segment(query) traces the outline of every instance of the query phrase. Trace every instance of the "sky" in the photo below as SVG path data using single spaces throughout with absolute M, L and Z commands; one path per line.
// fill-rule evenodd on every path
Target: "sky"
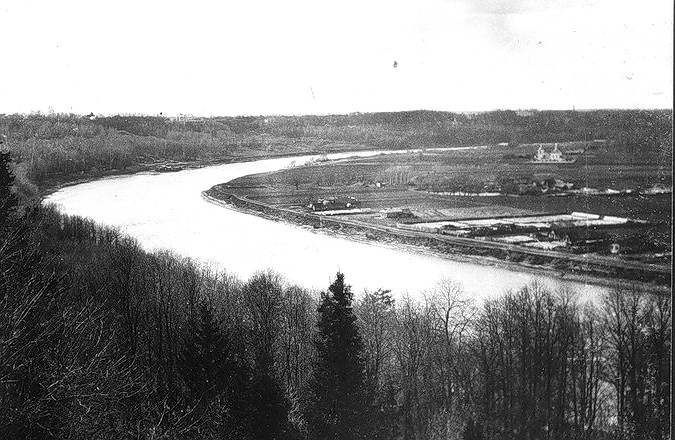
M 513 109 L 673 108 L 673 0 L 364 0 L 318 1 L 314 0 L 182 1 L 57 1 L 3 0 L 0 4 L 0 113 L 58 112 L 62 113 L 200 115 L 314 114 L 414 110 L 476 111 Z

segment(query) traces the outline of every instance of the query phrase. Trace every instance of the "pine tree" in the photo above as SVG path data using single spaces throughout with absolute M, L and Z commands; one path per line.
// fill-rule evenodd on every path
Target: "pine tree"
M 368 415 L 367 395 L 364 382 L 364 371 L 362 355 L 362 342 L 356 323 L 356 317 L 352 310 L 352 294 L 350 286 L 345 285 L 343 274 L 339 273 L 327 292 L 323 292 L 319 309 L 318 335 L 315 344 L 317 355 L 312 381 L 310 387 L 312 396 L 308 413 L 310 436 L 317 439 L 329 439 L 351 440 L 365 437 Z
M 247 404 L 250 408 L 249 413 L 249 425 L 252 438 L 260 440 L 276 440 L 294 438 L 293 430 L 288 420 L 288 413 L 290 406 L 285 394 L 284 390 L 275 374 L 271 359 L 258 359 L 249 388 Z
M 195 420 L 202 420 L 213 429 L 212 433 L 217 431 L 231 439 L 251 439 L 251 430 L 248 425 L 251 409 L 249 402 L 249 376 L 242 358 L 241 350 L 238 350 L 214 317 L 211 309 L 206 303 L 200 303 L 198 315 L 190 322 L 188 338 L 180 355 L 178 365 L 187 390 L 186 399 L 194 414 Z
M 214 318 L 209 306 L 203 303 L 200 304 L 198 318 L 190 325 L 190 333 L 180 357 L 179 367 L 189 392 L 189 398 L 193 403 L 201 402 L 207 404 L 217 397 L 227 400 L 230 396 L 241 372 L 230 350 L 229 341 Z
M 469 417 L 462 436 L 463 440 L 482 440 L 483 438 L 482 430 L 480 424 L 475 422 L 472 417 Z
M 4 226 L 10 214 L 16 207 L 18 203 L 18 200 L 12 190 L 15 177 L 10 167 L 11 161 L 11 156 L 9 152 L 4 152 L 0 151 L 0 227 Z

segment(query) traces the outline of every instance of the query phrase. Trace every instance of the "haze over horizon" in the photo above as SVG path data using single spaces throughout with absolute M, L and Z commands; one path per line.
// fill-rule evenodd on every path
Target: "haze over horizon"
M 198 115 L 329 114 L 402 110 L 479 111 L 517 109 L 673 108 L 673 5 L 671 1 L 551 0 L 544 5 L 537 0 L 457 0 L 345 2 L 322 4 L 302 0 L 225 3 L 133 2 L 129 1 L 101 4 L 79 1 L 53 2 L 25 2 L 9 0 L 0 7 L 0 38 L 4 43 L 0 90 L 0 113 L 57 112 L 61 113 Z

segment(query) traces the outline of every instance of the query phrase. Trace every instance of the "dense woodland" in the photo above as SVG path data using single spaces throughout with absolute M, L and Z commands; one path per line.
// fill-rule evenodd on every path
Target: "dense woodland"
M 317 293 L 287 283 L 280 274 L 263 270 L 245 281 L 168 253 L 146 253 L 135 241 L 113 230 L 17 198 L 7 152 L 1 154 L 0 170 L 0 437 L 15 439 L 187 439 L 545 439 L 669 439 L 671 326 L 670 299 L 619 286 L 595 304 L 578 303 L 573 292 L 554 292 L 533 283 L 478 305 L 464 295 L 460 286 L 447 279 L 415 299 L 391 295 L 396 285 L 354 296 L 348 284 L 350 274 L 339 274 L 325 292 Z M 49 154 L 68 156 L 87 146 L 78 158 L 97 164 L 106 148 L 115 160 L 139 154 L 141 144 L 119 142 L 122 131 L 149 130 L 139 136 L 156 136 L 164 118 L 136 127 L 130 119 L 89 121 L 70 117 L 63 132 L 56 132 L 55 117 L 30 116 L 27 130 L 10 129 L 12 148 L 24 162 L 30 145 L 40 145 L 28 174 L 64 171 Z M 322 129 L 309 118 L 299 118 L 309 124 L 300 131 Z M 390 121 L 371 114 L 372 124 L 386 126 Z M 241 130 L 261 122 L 256 118 L 242 120 Z M 3 128 L 11 126 L 13 117 L 4 117 Z M 157 148 L 154 137 L 143 148 Z M 90 135 L 71 133 L 73 126 Z M 34 128 L 43 121 L 45 132 Z M 95 144 L 110 135 L 109 143 Z
M 231 160 L 264 155 L 380 148 L 391 149 L 505 143 L 580 141 L 594 139 L 608 139 L 620 150 L 661 155 L 663 163 L 669 163 L 672 156 L 672 110 L 599 110 L 594 111 L 536 111 L 530 112 L 498 111 L 472 114 L 423 111 L 315 116 L 268 116 L 193 118 L 175 118 L 140 116 L 110 116 L 102 117 L 62 114 L 0 115 L 0 142 L 13 153 L 22 190 L 29 191 L 28 181 L 41 185 L 125 170 L 135 165 L 165 160 L 188 161 Z

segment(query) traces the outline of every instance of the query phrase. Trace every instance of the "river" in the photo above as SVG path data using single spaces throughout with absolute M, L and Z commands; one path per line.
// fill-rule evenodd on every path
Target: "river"
M 469 295 L 479 298 L 494 296 L 508 289 L 516 289 L 534 279 L 554 289 L 571 288 L 586 296 L 605 292 L 603 287 L 516 271 L 485 264 L 458 262 L 438 257 L 408 252 L 378 244 L 369 244 L 332 236 L 292 225 L 271 221 L 211 204 L 201 199 L 201 192 L 213 186 L 245 175 L 271 171 L 317 159 L 319 156 L 300 156 L 220 165 L 169 173 L 148 172 L 107 178 L 62 188 L 45 199 L 45 203 L 53 203 L 64 213 L 90 218 L 102 224 L 115 227 L 136 238 L 147 251 L 165 249 L 237 275 L 244 279 L 257 270 L 272 268 L 282 274 L 289 281 L 309 288 L 326 289 L 337 271 L 345 273 L 346 280 L 358 294 L 365 289 L 388 288 L 397 296 L 408 293 L 413 297 L 430 288 L 444 277 L 460 282 Z M 368 157 L 382 152 L 329 153 L 328 160 L 354 156 Z

